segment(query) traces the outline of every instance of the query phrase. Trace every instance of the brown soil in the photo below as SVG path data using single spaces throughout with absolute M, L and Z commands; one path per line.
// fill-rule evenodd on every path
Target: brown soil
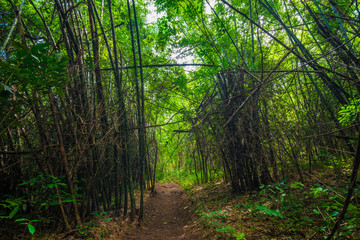
M 131 240 L 131 239 L 142 240 L 157 240 L 180 239 L 186 239 L 191 240 L 204 239 L 199 233 L 194 230 L 194 220 L 193 222 L 191 211 L 183 190 L 176 183 L 167 183 L 163 184 L 157 184 L 155 189 L 156 193 L 154 194 L 150 193 L 149 197 L 147 198 L 144 210 L 144 219 L 141 225 L 127 231 L 122 239 Z

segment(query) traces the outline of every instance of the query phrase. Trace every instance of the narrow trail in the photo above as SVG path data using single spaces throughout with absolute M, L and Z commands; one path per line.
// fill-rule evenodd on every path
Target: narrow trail
M 146 202 L 144 210 L 145 213 L 143 223 L 138 227 L 129 230 L 123 239 L 129 240 L 133 239 L 142 240 L 157 240 L 180 239 L 194 240 L 203 239 L 200 234 L 193 231 L 194 222 L 182 189 L 175 183 L 156 184 L 156 194 L 150 195 Z

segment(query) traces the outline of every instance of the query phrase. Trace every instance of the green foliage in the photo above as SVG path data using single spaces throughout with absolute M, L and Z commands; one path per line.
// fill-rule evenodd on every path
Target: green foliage
M 111 220 L 111 218 L 107 217 L 108 213 L 109 212 L 102 212 L 94 211 L 90 214 L 94 215 L 99 219 L 103 219 L 105 223 L 106 222 L 110 222 Z
M 286 185 L 286 179 L 285 179 L 281 181 L 280 182 L 269 185 L 261 185 L 260 188 L 260 194 L 264 197 L 263 200 L 266 200 L 266 198 L 271 198 L 269 199 L 273 200 L 278 203 L 284 204 L 284 203 L 286 196 L 285 190 L 289 189 L 288 188 L 288 185 Z
M 264 213 L 270 216 L 282 218 L 284 218 L 284 217 L 279 210 L 275 210 L 271 209 L 266 206 L 258 204 L 257 205 L 256 203 L 255 208 Z
M 339 192 L 345 195 L 348 189 L 336 186 L 332 188 L 333 191 L 329 189 L 324 189 L 317 184 L 315 184 L 313 188 L 312 186 L 307 194 L 314 194 L 315 201 L 317 206 L 313 209 L 313 213 L 323 218 L 323 222 L 322 226 L 318 227 L 318 231 L 328 231 L 332 228 L 335 221 L 336 221 L 339 214 L 342 211 L 344 199 L 339 195 L 334 193 L 334 191 Z M 345 216 L 345 223 L 341 227 L 342 232 L 340 235 L 344 237 L 352 236 L 356 231 L 357 226 L 360 222 L 360 209 L 356 206 L 350 202 L 347 212 Z M 359 197 L 359 189 L 355 189 L 355 197 Z
M 186 167 L 179 169 L 181 170 L 172 170 L 171 167 L 165 166 L 163 166 L 163 163 L 160 163 L 160 169 L 162 168 L 163 170 L 158 172 L 157 175 L 157 180 L 163 182 L 174 181 L 178 183 L 184 188 L 188 188 L 197 183 L 197 179 L 195 173 L 190 169 L 184 168 Z
M 22 90 L 35 90 L 40 91 L 45 94 L 54 89 L 60 94 L 67 81 L 66 69 L 67 59 L 61 52 L 57 53 L 51 53 L 49 50 L 49 43 L 38 43 L 29 48 L 19 43 L 15 42 L 13 44 L 15 50 L 11 57 L 1 64 L 0 71 L 1 76 L 5 81 L 4 86 L 12 86 L 14 85 L 18 87 Z
M 29 232 L 33 235 L 34 234 L 36 230 L 34 226 L 31 224 L 26 225 L 28 226 L 28 228 Z
M 299 182 L 293 182 L 290 184 L 290 188 L 299 189 L 303 189 L 305 187 L 303 183 Z
M 18 220 L 17 218 L 15 222 L 17 222 L 23 225 L 26 225 L 26 227 L 29 233 L 32 235 L 35 233 L 36 229 L 34 225 L 33 224 L 34 222 L 38 222 L 40 220 L 31 220 L 24 218 L 19 218 Z
M 8 217 L 10 219 L 12 219 L 18 211 L 19 210 L 19 206 L 16 206 L 11 212 Z
M 38 176 L 34 177 L 23 183 L 19 184 L 19 187 L 22 191 L 22 197 L 16 197 L 8 195 L 0 202 L 0 218 L 9 219 L 15 219 L 16 222 L 26 226 L 29 232 L 33 235 L 36 230 L 33 224 L 35 222 L 45 223 L 50 224 L 51 218 L 45 213 L 52 207 L 60 205 L 59 199 L 61 199 L 63 205 L 74 201 L 68 192 L 67 185 L 62 182 L 65 178 L 59 179 L 51 175 L 38 174 Z M 54 188 L 58 188 L 60 194 L 55 194 Z
M 287 58 L 260 91 L 249 99 L 246 104 L 251 106 L 238 114 L 231 129 L 224 128 L 222 114 L 226 111 L 225 122 L 235 110 L 228 108 L 232 102 L 237 108 L 264 78 L 286 52 L 284 47 L 220 1 L 215 1 L 214 8 L 218 15 L 204 14 L 207 6 L 203 0 L 155 0 L 157 11 L 165 14 L 154 24 L 145 24 L 147 1 L 137 1 L 144 64 L 177 63 L 173 56 L 175 50 L 185 51 L 180 56 L 189 56 L 194 63 L 214 63 L 212 68 L 195 68 L 190 71 L 179 68 L 143 69 L 146 77 L 145 90 L 146 125 L 179 122 L 157 128 L 147 127 L 148 135 L 153 134 L 158 143 L 149 143 L 148 147 L 150 159 L 158 145 L 157 180 L 178 182 L 187 189 L 192 185 L 222 179 L 234 176 L 237 182 L 247 174 L 234 175 L 249 166 L 251 178 L 266 165 L 273 171 L 276 165 L 282 173 L 291 172 L 294 162 L 299 162 L 300 170 L 314 167 L 334 168 L 339 165 L 348 170 L 351 163 L 342 149 L 327 150 L 329 139 L 317 134 L 332 130 L 329 122 L 335 122 L 333 115 L 340 107 L 336 97 L 341 94 L 349 104 L 341 107 L 338 119 L 343 125 L 359 121 L 360 98 L 347 99 L 356 95 L 355 83 L 341 76 L 352 76 L 350 66 L 356 67 L 356 57 L 343 62 L 350 68 L 342 66 L 343 56 L 352 52 L 358 57 L 359 37 L 353 33 L 359 10 L 345 1 L 337 3 L 340 13 L 317 0 L 307 3 L 316 14 L 312 16 L 300 0 L 288 3 L 278 1 L 245 2 L 232 0 L 235 7 L 275 35 L 278 41 L 290 46 L 296 44 L 295 52 L 308 59 L 301 60 L 297 57 Z M 63 141 L 77 146 L 65 146 L 74 177 L 81 175 L 76 170 L 93 158 L 102 163 L 111 162 L 109 149 L 96 142 L 92 148 L 87 139 L 109 143 L 111 133 L 102 136 L 99 116 L 104 116 L 114 127 L 122 124 L 113 114 L 117 106 L 112 72 L 102 71 L 105 108 L 101 113 L 94 76 L 94 61 L 89 40 L 93 37 L 90 32 L 88 13 L 82 14 L 74 30 L 75 39 L 69 39 L 68 49 L 76 45 L 85 47 L 78 52 L 69 49 L 76 59 L 76 67 L 70 66 L 64 50 L 67 39 L 62 33 L 70 33 L 53 13 L 53 5 L 44 1 L 35 1 L 47 21 L 51 19 L 47 30 L 32 8 L 25 8 L 22 20 L 26 32 L 23 40 L 20 26 L 13 35 L 15 40 L 8 46 L 5 59 L 0 61 L 0 123 L 1 151 L 7 151 L 12 147 L 26 150 L 28 141 L 38 148 L 40 141 L 34 121 L 41 121 L 44 126 L 49 125 L 44 134 L 51 145 L 57 141 L 54 133 L 50 132 L 53 120 L 51 114 L 47 114 L 49 104 L 47 94 L 56 92 L 59 110 L 58 114 L 61 130 L 74 130 Z M 342 201 L 323 186 L 306 186 L 298 181 L 289 185 L 283 181 L 260 187 L 260 203 L 249 202 L 235 209 L 245 208 L 255 217 L 268 216 L 273 222 L 288 217 L 292 225 L 286 229 L 295 229 L 297 222 L 311 223 L 311 216 L 328 216 L 329 226 L 342 207 Z M 81 195 L 71 198 L 64 178 L 38 173 L 37 169 L 30 170 L 35 160 L 20 167 L 27 180 L 19 186 L 20 197 L 6 196 L 2 199 L 0 211 L 3 219 L 15 219 L 27 214 L 36 218 L 59 204 L 58 198 L 65 204 L 81 202 Z M 119 23 L 114 30 L 119 42 L 109 41 L 110 47 L 118 45 L 123 67 L 132 66 L 129 27 L 125 1 L 114 2 L 114 20 Z M 122 79 L 125 108 L 130 111 L 129 126 L 133 127 L 136 118 L 131 71 L 125 70 Z M 202 219 L 218 232 L 236 235 L 233 228 L 224 225 L 229 217 L 228 213 L 221 210 L 201 214 Z M 86 179 L 97 184 L 104 171 L 111 180 L 113 166 L 105 164 L 92 164 L 96 178 Z M 109 17 L 101 1 L 95 1 L 108 37 L 112 34 L 109 28 Z M 102 36 L 99 44 L 101 69 L 110 66 L 109 57 Z M 10 10 L 2 12 L 1 32 L 7 32 L 13 17 Z M 311 200 L 318 206 L 310 216 L 302 216 L 301 209 Z M 52 33 L 58 44 L 52 47 L 48 43 L 32 42 L 39 34 L 49 40 Z M 355 223 L 359 212 L 356 205 L 350 205 L 347 223 Z M 334 36 L 326 38 L 318 32 L 324 28 L 318 26 L 314 16 L 318 17 Z M 89 6 L 80 3 L 75 6 L 69 3 L 68 9 L 81 14 Z M 225 144 L 230 138 L 236 145 L 232 148 L 245 148 L 237 153 L 227 155 L 231 149 Z M 138 146 L 131 144 L 130 162 L 137 167 L 136 153 Z M 275 164 L 259 164 L 260 156 L 267 162 L 271 153 L 276 155 Z M 40 108 L 40 119 L 35 119 L 30 109 L 34 103 Z M 105 221 L 111 221 L 106 212 L 93 212 L 96 217 Z M 232 95 L 221 97 L 226 92 L 217 88 L 221 80 Z M 58 153 L 50 147 L 49 154 L 55 165 Z M 310 135 L 317 135 L 316 144 L 302 138 Z M 74 75 L 66 90 L 66 99 L 64 91 L 68 74 Z M 323 50 L 331 52 L 331 57 L 338 60 L 330 63 Z M 36 229 L 28 223 L 28 232 L 33 233 Z M 223 198 L 218 205 L 226 205 L 228 198 Z M 131 139 L 136 141 L 137 135 L 130 131 Z M 85 193 L 75 185 L 75 193 Z M 306 160 L 314 155 L 313 165 Z M 332 140 L 331 146 L 343 146 Z M 317 69 L 307 69 L 313 62 Z M 16 156 L 8 163 L 19 162 Z M 24 162 L 35 157 L 26 155 Z M 138 179 L 136 168 L 132 179 Z M 88 89 L 78 89 L 83 83 Z M 333 89 L 339 89 L 339 94 L 333 94 Z M 7 1 L 4 8 L 12 9 Z M 321 80 L 325 75 L 330 78 L 326 81 Z M 246 118 L 246 112 L 250 112 L 251 118 Z M 246 131 L 249 135 L 243 134 L 241 125 Z M 342 42 L 341 48 L 333 45 Z M 329 89 L 331 83 L 339 84 Z M 36 159 L 42 165 L 44 159 Z M 153 158 L 148 166 L 154 166 Z M 26 40 L 27 45 L 18 43 Z M 228 163 L 235 163 L 233 169 Z M 109 157 L 103 162 L 102 156 Z M 340 19 L 333 17 L 345 15 Z M 56 195 L 55 188 L 61 192 Z M 41 158 L 46 154 L 38 153 Z
M 158 19 L 158 25 L 159 29 L 157 39 L 156 37 L 158 49 L 159 47 L 163 52 L 166 47 L 171 41 L 171 37 L 176 33 L 175 28 L 174 28 L 170 25 L 168 19 L 165 17 L 161 17 L 163 18 Z
M 252 215 L 257 216 L 257 211 L 275 218 L 286 219 L 286 223 L 285 228 L 294 231 L 304 225 L 310 226 L 314 224 L 314 220 L 319 216 L 322 220 L 322 224 L 316 230 L 324 233 L 330 230 L 332 227 L 343 207 L 343 198 L 339 195 L 333 193 L 338 192 L 342 192 L 345 196 L 346 192 L 346 189 L 336 186 L 331 189 L 325 187 L 318 184 L 307 187 L 303 184 L 299 182 L 294 182 L 290 184 L 290 188 L 283 182 L 262 187 L 260 194 L 262 196 L 261 200 L 264 204 L 259 203 L 253 204 L 249 204 L 245 206 L 241 205 L 235 207 L 239 209 L 246 208 Z M 357 206 L 350 204 L 346 218 L 346 224 L 342 225 L 342 237 L 354 235 L 354 230 L 359 222 L 360 211 Z M 308 207 L 313 206 L 312 213 L 304 214 L 303 209 Z M 273 210 L 274 205 L 280 210 Z
M 338 118 L 340 123 L 345 124 L 351 123 L 357 121 L 359 121 L 360 111 L 360 98 L 352 98 L 354 99 L 350 99 L 350 103 L 348 105 L 342 106 L 340 111 L 339 112 L 339 118 Z
M 202 219 L 206 222 L 210 220 L 211 219 L 219 219 L 223 222 L 225 222 L 228 216 L 228 213 L 222 210 L 218 210 L 220 211 L 216 211 L 207 213 L 203 213 L 201 217 L 202 217 Z
M 50 92 L 55 92 L 62 97 L 63 93 L 63 89 L 67 81 L 66 66 L 67 68 L 67 59 L 62 52 L 56 53 L 50 52 L 49 43 L 38 43 L 30 47 L 25 46 L 17 42 L 13 42 L 14 49 L 10 56 L 4 61 L 0 61 L 0 101 L 2 106 L 0 109 L 0 120 L 7 126 L 16 125 L 20 126 L 20 123 L 16 117 L 13 117 L 17 114 L 23 114 L 28 106 L 26 93 L 34 91 L 40 94 L 46 94 Z M 0 131 L 0 135 L 4 133 L 2 129 Z
M 234 234 L 234 235 L 236 238 L 236 240 L 246 240 L 245 233 L 237 233 L 239 234 Z
M 239 210 L 243 209 L 250 213 L 254 216 L 258 216 L 258 212 L 260 212 L 263 214 L 265 214 L 271 217 L 284 219 L 284 217 L 282 213 L 278 209 L 274 209 L 270 208 L 264 204 L 262 204 L 258 203 L 254 204 L 251 202 L 247 203 L 249 204 L 243 204 L 235 205 L 234 208 Z M 268 200 L 263 198 L 262 198 L 262 200 Z M 266 202 L 266 204 L 269 204 L 269 202 Z
M 316 198 L 319 197 L 320 194 L 323 194 L 327 192 L 327 189 L 323 189 L 322 187 L 312 187 L 314 188 L 310 188 L 310 193 L 314 194 L 315 199 Z
M 222 233 L 230 236 L 236 239 L 246 239 L 245 234 L 240 232 L 233 227 L 226 224 L 229 216 L 229 213 L 225 211 L 221 210 L 210 212 L 205 212 L 201 209 L 197 209 L 197 214 L 201 217 L 203 225 L 210 228 L 214 228 L 214 232 Z
M 2 201 L 0 204 L 1 208 L 0 209 L 0 218 L 11 219 L 21 210 L 25 211 L 27 208 L 27 206 L 26 201 L 24 197 L 19 197 L 17 198 L 13 196 L 6 196 L 6 199 L 2 200 Z
M 80 201 L 81 195 L 76 195 L 76 199 L 72 199 L 68 191 L 67 185 L 62 181 L 65 181 L 65 177 L 63 175 L 60 179 L 54 176 L 48 174 L 46 175 L 42 174 L 38 174 L 38 176 L 34 177 L 23 183 L 19 184 L 19 186 L 23 186 L 23 194 L 28 195 L 31 200 L 30 203 L 32 206 L 43 207 L 46 211 L 50 206 L 55 206 L 59 204 L 58 199 L 61 199 L 63 203 L 68 203 Z M 59 195 L 54 193 L 54 188 L 58 188 L 59 192 Z
M 219 224 L 220 227 L 215 229 L 215 232 L 219 232 L 226 233 L 234 234 L 238 232 L 235 229 L 235 228 L 228 226 L 223 226 Z
M 83 239 L 84 238 L 89 239 L 96 236 L 94 236 L 93 228 L 98 228 L 100 227 L 100 223 L 97 221 L 101 220 L 107 223 L 111 221 L 111 218 L 108 217 L 108 212 L 106 212 L 92 211 L 94 212 L 90 213 L 96 217 L 96 220 L 93 220 L 81 225 L 77 225 L 76 227 L 77 231 Z M 112 229 L 110 228 L 106 228 L 108 229 L 102 229 L 99 234 L 100 235 L 100 239 L 104 239 L 106 236 L 108 234 L 112 232 Z
M 91 229 L 95 227 L 99 227 L 100 226 L 99 223 L 93 222 L 95 221 L 91 221 L 87 223 L 82 225 L 77 225 L 76 228 L 81 237 L 86 238 L 92 237 Z
M 165 11 L 165 10 L 178 7 L 179 3 L 183 1 L 184 0 L 157 0 L 155 1 L 158 11 Z

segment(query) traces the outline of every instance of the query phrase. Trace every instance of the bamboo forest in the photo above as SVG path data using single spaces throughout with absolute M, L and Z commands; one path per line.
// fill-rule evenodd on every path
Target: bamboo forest
M 292 239 L 360 239 L 360 78 L 360 9 L 358 0 L 0 0 L 0 239 L 92 240 L 113 239 L 135 240 L 202 239 L 269 240 Z

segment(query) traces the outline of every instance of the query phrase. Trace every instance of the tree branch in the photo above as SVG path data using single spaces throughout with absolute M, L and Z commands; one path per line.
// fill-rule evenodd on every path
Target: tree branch
M 210 64 L 157 64 L 153 65 L 142 65 L 142 68 L 153 68 L 170 67 L 178 67 L 195 66 L 201 66 L 210 67 L 214 67 L 214 65 Z M 109 71 L 114 70 L 111 68 L 105 68 L 100 70 L 104 71 Z M 121 69 L 132 69 L 136 67 L 134 66 L 130 66 L 128 67 L 124 67 Z M 137 69 L 140 66 L 136 66 Z

